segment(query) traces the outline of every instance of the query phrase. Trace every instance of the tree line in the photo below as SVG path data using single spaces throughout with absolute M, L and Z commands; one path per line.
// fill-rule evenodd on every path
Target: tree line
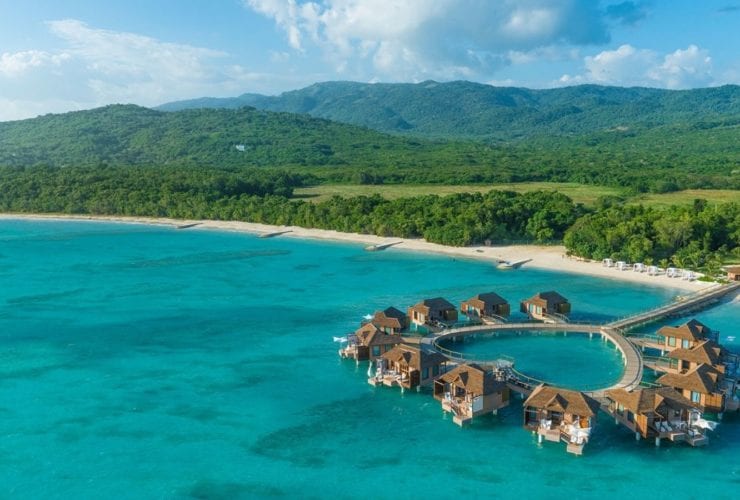
M 316 179 L 290 171 L 253 169 L 143 168 L 92 168 L 0 167 L 0 210 L 7 212 L 25 212 L 149 216 L 197 219 L 236 220 L 410 238 L 423 238 L 427 241 L 456 246 L 490 243 L 564 243 L 570 254 L 593 259 L 611 258 L 685 267 L 715 269 L 726 258 L 740 259 L 740 206 L 736 203 L 712 205 L 698 199 L 693 206 L 662 209 L 625 205 L 613 200 L 602 200 L 594 209 L 588 209 L 558 192 L 538 191 L 521 194 L 497 190 L 486 193 L 467 193 L 444 196 L 429 195 L 387 200 L 378 195 L 344 198 L 336 196 L 323 202 L 313 203 L 291 198 L 293 189 Z

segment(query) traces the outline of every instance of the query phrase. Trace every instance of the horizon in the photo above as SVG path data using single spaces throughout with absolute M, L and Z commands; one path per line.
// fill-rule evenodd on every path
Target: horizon
M 247 93 L 274 95 L 324 82 L 405 83 L 467 81 L 495 86 L 538 90 L 590 84 L 618 87 L 640 87 L 678 90 L 740 84 L 740 40 L 733 36 L 740 14 L 740 3 L 728 0 L 707 2 L 643 0 L 572 0 L 484 3 L 467 0 L 447 0 L 431 4 L 419 1 L 323 0 L 315 1 L 225 0 L 210 9 L 195 1 L 159 0 L 153 10 L 150 2 L 133 0 L 123 5 L 102 5 L 92 0 L 32 0 L 3 14 L 0 26 L 0 122 L 54 113 L 95 108 L 116 103 L 129 103 L 150 108 L 173 101 L 213 97 L 232 97 Z

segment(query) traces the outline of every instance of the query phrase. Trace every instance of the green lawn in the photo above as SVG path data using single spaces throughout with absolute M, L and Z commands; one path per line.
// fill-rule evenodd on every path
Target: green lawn
M 494 189 L 521 192 L 525 192 L 537 190 L 555 190 L 564 193 L 575 201 L 589 205 L 594 203 L 597 198 L 607 195 L 619 195 L 623 193 L 622 189 L 600 186 L 585 185 L 574 183 L 541 183 L 523 183 L 480 185 L 322 185 L 296 189 L 294 193 L 297 198 L 302 198 L 312 201 L 322 201 L 334 195 L 348 197 L 377 194 L 389 199 L 435 194 L 440 196 L 458 193 L 477 192 L 487 192 Z
M 700 198 L 705 199 L 710 203 L 722 203 L 731 202 L 740 203 L 740 191 L 732 190 L 686 190 L 671 193 L 659 194 L 645 194 L 637 196 L 631 199 L 630 202 L 635 203 L 641 203 L 645 205 L 658 206 L 680 205 L 691 204 L 694 199 Z
M 537 190 L 555 190 L 567 195 L 576 202 L 591 205 L 600 197 L 609 195 L 626 196 L 626 190 L 618 188 L 570 183 L 556 183 L 538 182 L 536 183 L 523 183 L 480 185 L 337 185 L 322 185 L 295 189 L 295 198 L 316 202 L 325 200 L 335 195 L 346 197 L 377 194 L 389 199 L 435 194 L 440 196 L 458 193 L 475 192 L 486 192 L 494 189 L 515 191 L 520 193 Z M 697 198 L 707 199 L 711 203 L 740 202 L 740 191 L 728 190 L 687 190 L 672 193 L 660 194 L 643 194 L 627 198 L 630 203 L 640 203 L 653 206 L 662 206 L 690 204 Z

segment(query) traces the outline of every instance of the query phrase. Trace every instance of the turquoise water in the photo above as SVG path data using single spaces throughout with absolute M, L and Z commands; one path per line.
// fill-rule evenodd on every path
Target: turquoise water
M 495 417 L 488 415 L 463 430 L 453 424 L 430 395 L 368 386 L 365 366 L 339 360 L 331 337 L 355 329 L 363 315 L 392 304 L 403 308 L 421 298 L 442 295 L 455 302 L 492 289 L 513 302 L 545 289 L 556 289 L 571 300 L 577 318 L 600 320 L 627 314 L 669 301 L 677 292 L 528 269 L 505 273 L 483 263 L 399 251 L 363 252 L 361 245 L 308 242 L 285 238 L 263 239 L 241 234 L 98 223 L 0 221 L 0 414 L 0 496 L 28 498 L 146 498 L 363 497 L 388 494 L 419 497 L 482 496 L 558 498 L 630 495 L 634 498 L 735 498 L 740 484 L 740 418 L 727 416 L 705 449 L 638 442 L 603 415 L 583 458 L 566 455 L 563 447 L 550 443 L 540 447 L 521 426 L 521 408 L 518 401 Z M 735 329 L 740 305 L 724 304 L 696 317 L 728 335 Z M 683 481 L 678 471 L 690 471 Z
M 514 358 L 516 369 L 527 375 L 558 386 L 581 390 L 594 390 L 610 386 L 618 381 L 623 373 L 623 363 L 621 353 L 610 343 L 606 345 L 598 334 L 591 338 L 586 334 L 572 332 L 567 335 L 550 333 L 522 332 L 522 336 L 506 332 L 496 336 L 480 336 L 476 339 L 463 342 L 445 343 L 444 347 L 460 352 L 473 359 L 494 360 L 504 355 Z

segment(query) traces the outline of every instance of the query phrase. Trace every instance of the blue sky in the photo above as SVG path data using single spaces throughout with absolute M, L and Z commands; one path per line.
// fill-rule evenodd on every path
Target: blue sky
M 0 120 L 20 119 L 46 113 L 89 108 L 117 102 L 151 106 L 174 100 L 204 96 L 232 96 L 247 92 L 273 94 L 328 80 L 350 80 L 368 82 L 416 82 L 431 79 L 442 81 L 462 79 L 492 84 L 545 88 L 586 83 L 680 89 L 740 83 L 740 0 L 235 0 L 0 0 Z

